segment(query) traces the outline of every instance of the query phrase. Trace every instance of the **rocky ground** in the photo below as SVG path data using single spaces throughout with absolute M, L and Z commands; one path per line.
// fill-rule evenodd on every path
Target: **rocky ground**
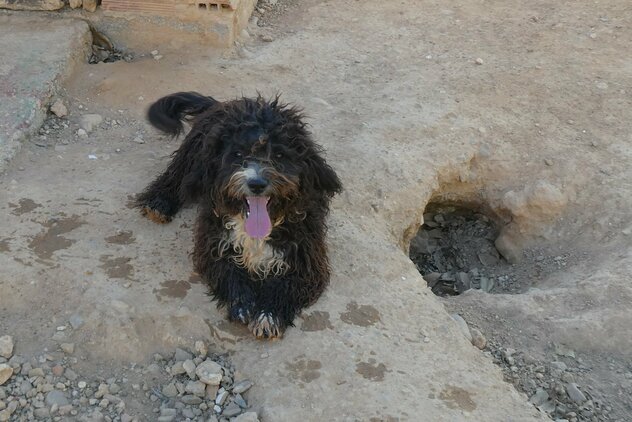
M 1 336 L 0 341 L 0 421 L 54 420 L 59 421 L 72 420 L 96 422 L 106 421 L 129 422 L 144 420 L 152 420 L 161 422 L 180 421 L 229 422 L 258 422 L 257 413 L 249 411 L 249 406 L 244 396 L 253 385 L 252 381 L 235 379 L 235 370 L 228 357 L 210 353 L 202 340 L 195 343 L 193 352 L 177 348 L 172 355 L 166 356 L 156 353 L 152 362 L 146 365 L 132 365 L 107 374 L 101 371 L 85 374 L 79 368 L 79 360 L 75 355 L 75 345 L 71 343 L 61 343 L 58 350 L 44 350 L 36 356 L 28 357 L 13 354 L 14 341 L 11 336 Z M 76 323 L 58 327 L 58 332 L 80 328 Z M 152 413 L 143 413 L 150 409 Z

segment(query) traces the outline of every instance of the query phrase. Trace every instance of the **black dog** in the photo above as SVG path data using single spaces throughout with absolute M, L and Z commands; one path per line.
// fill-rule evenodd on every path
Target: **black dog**
M 197 224 L 193 257 L 196 270 L 208 284 L 212 295 L 218 302 L 218 306 L 227 308 L 229 319 L 247 324 L 256 337 L 280 337 L 301 309 L 315 302 L 328 284 L 330 272 L 325 241 L 327 216 L 331 197 L 342 190 L 339 178 L 321 155 L 322 150 L 311 138 L 299 110 L 279 102 L 278 97 L 271 101 L 244 98 L 224 103 L 196 93 L 177 93 L 160 99 L 150 107 L 147 117 L 154 127 L 175 136 L 183 130 L 182 120 L 190 121 L 192 127 L 165 172 L 152 182 L 138 198 L 137 205 L 148 218 L 159 223 L 168 223 L 185 203 L 199 202 L 200 208 Z

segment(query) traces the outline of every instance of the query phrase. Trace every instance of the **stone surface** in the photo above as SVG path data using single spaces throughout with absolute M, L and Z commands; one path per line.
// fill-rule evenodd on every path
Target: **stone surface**
M 0 66 L 0 84 L 3 88 L 0 92 L 0 172 L 19 148 L 24 138 L 37 130 L 45 117 L 50 99 L 58 90 L 59 86 L 70 74 L 76 62 L 84 60 L 90 45 L 91 39 L 89 28 L 85 22 L 73 19 L 49 20 L 34 16 L 12 15 L 0 15 L 0 38 L 2 42 L 2 66 Z
M 97 8 L 97 0 L 83 0 L 82 3 L 83 9 L 89 12 L 95 12 Z
M 21 10 L 49 11 L 57 10 L 62 8 L 64 4 L 63 0 L 0 0 L 0 9 Z
M 259 419 L 257 413 L 253 412 L 246 412 L 236 417 L 234 422 L 259 422 Z
M 14 344 L 13 338 L 11 336 L 7 335 L 2 335 L 4 336 L 0 336 L 0 357 L 7 359 L 11 358 L 13 354 Z
M 201 382 L 210 385 L 219 385 L 222 379 L 223 375 L 223 369 L 220 365 L 213 361 L 209 359 L 201 363 L 196 369 L 196 373 Z

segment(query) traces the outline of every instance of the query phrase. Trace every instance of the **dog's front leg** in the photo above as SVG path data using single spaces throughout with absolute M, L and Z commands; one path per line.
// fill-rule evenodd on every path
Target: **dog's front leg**
M 306 289 L 301 287 L 302 280 L 291 276 L 286 277 L 272 278 L 264 280 L 258 292 L 256 300 L 256 310 L 250 322 L 249 327 L 253 334 L 258 338 L 276 338 L 281 337 L 288 326 L 292 326 L 297 313 L 306 305 L 304 295 Z

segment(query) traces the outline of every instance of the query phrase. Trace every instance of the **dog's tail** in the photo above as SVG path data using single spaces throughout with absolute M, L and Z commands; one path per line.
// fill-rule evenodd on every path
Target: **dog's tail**
M 158 129 L 168 134 L 175 136 L 181 133 L 183 129 L 182 121 L 191 118 L 202 113 L 210 107 L 219 102 L 212 97 L 204 96 L 195 92 L 179 92 L 161 98 L 150 106 L 147 113 L 147 117 L 150 123 Z

